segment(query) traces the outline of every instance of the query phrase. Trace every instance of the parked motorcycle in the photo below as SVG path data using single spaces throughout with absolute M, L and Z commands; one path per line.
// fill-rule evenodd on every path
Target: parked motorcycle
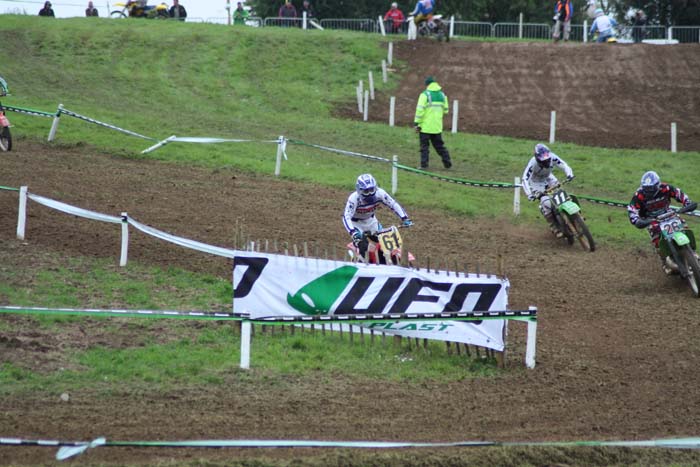
M 545 195 L 549 196 L 553 207 L 552 211 L 556 225 L 562 233 L 568 244 L 572 245 L 577 239 L 585 251 L 593 252 L 595 249 L 595 243 L 582 215 L 580 205 L 577 198 L 573 195 L 568 194 L 561 186 L 567 182 L 547 188 L 544 193 L 535 193 L 538 199 Z
M 0 102 L 0 151 L 10 151 L 12 148 L 12 139 L 10 131 L 10 123 L 7 117 L 6 118 L 5 109 Z M 0 96 L 6 96 L 8 91 L 7 85 L 5 81 L 0 77 Z
M 348 254 L 352 261 L 362 262 L 372 264 L 385 264 L 401 265 L 403 241 L 398 229 L 395 225 L 391 227 L 381 230 L 374 234 L 364 233 L 363 238 L 358 246 L 351 242 L 347 244 Z M 408 264 L 411 265 L 416 260 L 412 253 L 408 252 Z M 367 252 L 364 256 L 360 253 L 361 249 Z
M 120 7 L 120 10 L 115 10 L 110 13 L 110 17 L 115 18 L 123 18 L 130 17 L 156 19 L 169 19 L 168 7 L 166 3 L 162 3 L 152 6 L 147 5 L 147 1 L 139 0 L 129 0 L 125 3 L 119 2 L 114 4 L 116 7 Z
M 693 233 L 679 214 L 694 211 L 697 207 L 697 203 L 693 203 L 676 211 L 670 210 L 656 217 L 655 221 L 659 223 L 660 232 L 659 247 L 660 253 L 667 258 L 666 265 L 672 270 L 678 272 L 679 276 L 687 282 L 695 297 L 700 297 L 700 261 L 696 252 L 696 241 Z M 648 219 L 648 223 L 653 222 Z
M 433 36 L 440 42 L 444 40 L 448 43 L 450 39 L 449 36 L 448 25 L 443 19 L 443 15 L 432 15 L 432 17 L 426 20 L 420 22 L 417 26 L 417 36 L 422 37 L 429 37 Z M 414 22 L 414 16 L 409 16 L 406 21 L 410 23 Z

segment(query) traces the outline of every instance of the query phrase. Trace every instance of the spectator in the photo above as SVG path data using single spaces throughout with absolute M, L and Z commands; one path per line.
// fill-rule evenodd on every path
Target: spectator
M 169 11 L 169 17 L 177 19 L 181 21 L 185 21 L 187 14 L 186 10 L 183 6 L 179 4 L 179 0 L 173 0 L 173 4 Z
M 299 14 L 300 18 L 301 16 L 302 18 L 305 11 L 308 19 L 314 19 L 316 16 L 315 11 L 311 4 L 310 4 L 309 0 L 304 0 L 301 8 Z
M 249 12 L 243 8 L 242 2 L 238 2 L 237 7 L 234 11 L 233 18 L 233 25 L 245 25 L 245 21 L 249 16 Z
M 87 7 L 85 11 L 85 16 L 88 17 L 98 17 L 99 15 L 98 11 L 94 6 L 92 1 L 89 1 Z
M 449 109 L 448 99 L 439 85 L 431 75 L 425 79 L 426 90 L 421 93 L 417 103 L 414 121 L 414 129 L 419 133 L 420 149 L 420 169 L 428 169 L 429 165 L 429 143 L 432 143 L 433 147 L 441 157 L 444 167 L 448 169 L 452 166 L 450 155 L 444 144 L 441 134 L 443 129 L 443 115 L 448 113 Z
M 614 31 L 613 27 L 617 26 L 617 22 L 612 18 L 604 14 L 603 10 L 599 8 L 595 10 L 596 17 L 590 29 L 589 33 L 592 37 L 595 32 L 598 32 L 598 37 L 597 42 L 600 43 L 615 39 Z
M 297 11 L 293 4 L 292 4 L 290 0 L 285 0 L 285 3 L 280 8 L 278 12 L 278 18 L 284 18 L 282 21 L 282 26 L 288 27 L 294 22 L 291 20 L 297 18 Z
M 645 14 L 642 10 L 636 10 L 633 20 L 633 38 L 635 43 L 640 43 L 646 34 L 646 30 L 647 18 Z
M 401 33 L 402 29 L 405 18 L 403 13 L 398 7 L 397 3 L 393 2 L 390 8 L 384 16 L 384 23 L 391 21 L 391 25 L 390 30 L 391 33 Z
M 553 33 L 553 38 L 555 42 L 559 41 L 563 33 L 563 40 L 568 42 L 571 28 L 571 20 L 573 13 L 573 6 L 570 0 L 558 0 L 555 7 L 555 13 L 554 20 L 556 21 Z
M 44 7 L 40 10 L 38 15 L 41 16 L 51 17 L 55 17 L 54 11 L 53 11 L 51 2 L 47 0 L 44 4 Z

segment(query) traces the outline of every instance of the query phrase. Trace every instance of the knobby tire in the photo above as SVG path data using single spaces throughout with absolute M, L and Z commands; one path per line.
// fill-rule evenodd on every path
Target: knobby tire
M 686 279 L 693 293 L 696 298 L 700 297 L 700 264 L 693 250 L 689 245 L 685 245 L 680 252 L 682 259 L 685 264 L 685 267 L 688 274 Z
M 12 139 L 9 127 L 3 127 L 0 131 L 0 151 L 11 151 L 12 147 Z
M 588 228 L 580 214 L 576 213 L 572 217 L 573 224 L 576 231 L 578 239 L 581 245 L 585 251 L 591 252 L 595 251 L 595 243 L 591 234 Z

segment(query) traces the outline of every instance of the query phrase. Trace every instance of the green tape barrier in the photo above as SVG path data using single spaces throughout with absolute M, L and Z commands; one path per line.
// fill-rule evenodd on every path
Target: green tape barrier
M 52 117 L 56 116 L 56 112 L 50 112 L 52 113 L 37 110 L 13 106 L 3 105 L 3 108 L 10 111 L 32 115 L 46 117 Z
M 17 188 L 2 186 L 0 186 L 0 190 L 15 191 L 19 191 L 19 189 Z

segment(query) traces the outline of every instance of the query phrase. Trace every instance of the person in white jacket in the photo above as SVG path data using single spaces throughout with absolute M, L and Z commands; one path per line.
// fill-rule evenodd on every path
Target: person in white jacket
M 547 189 L 560 183 L 552 173 L 554 167 L 557 167 L 565 172 L 567 180 L 571 181 L 574 177 L 572 169 L 565 161 L 555 154 L 544 144 L 536 144 L 534 154 L 525 168 L 522 178 L 522 188 L 530 201 L 540 200 L 540 211 L 548 222 L 553 233 L 558 237 L 563 237 L 562 233 L 556 225 L 552 211 L 552 205 L 550 197 L 543 192 Z
M 607 15 L 605 15 L 602 9 L 596 9 L 595 12 L 596 17 L 590 29 L 590 35 L 592 36 L 597 30 L 598 34 L 597 43 L 607 42 L 610 38 L 614 39 L 615 35 L 614 27 L 617 27 L 617 22 L 612 18 Z

